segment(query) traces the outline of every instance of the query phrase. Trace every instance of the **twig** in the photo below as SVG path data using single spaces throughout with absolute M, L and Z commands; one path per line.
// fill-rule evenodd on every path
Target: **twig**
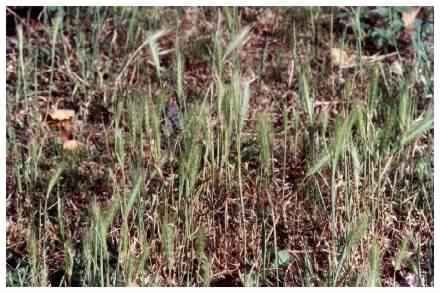
M 364 62 L 368 63 L 366 64 L 371 64 L 376 62 L 381 61 L 387 58 L 397 55 L 397 52 L 392 52 L 394 53 L 391 53 L 383 55 L 364 56 L 361 57 L 361 61 Z M 350 64 L 341 66 L 339 67 L 342 69 L 346 69 L 355 67 L 358 65 L 355 63 Z

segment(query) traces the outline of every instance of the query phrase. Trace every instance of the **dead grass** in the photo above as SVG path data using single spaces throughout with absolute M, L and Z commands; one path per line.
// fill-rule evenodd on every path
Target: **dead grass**
M 422 64 L 413 52 L 346 69 L 332 66 L 330 48 L 343 46 L 356 53 L 356 34 L 344 34 L 336 24 L 336 9 L 281 8 L 67 8 L 58 28 L 55 11 L 47 10 L 50 19 L 25 26 L 22 34 L 7 39 L 7 142 L 7 281 L 9 286 L 134 286 L 369 286 L 433 286 L 433 132 L 428 113 L 432 103 L 429 94 L 433 60 Z M 47 112 L 54 107 L 74 110 L 76 114 L 71 136 L 86 146 L 81 152 L 63 150 L 58 133 L 47 122 Z M 394 60 L 401 60 L 406 74 L 398 78 L 389 71 Z M 408 104 L 401 103 L 405 86 L 410 90 Z M 334 32 L 330 28 L 330 19 L 335 21 Z M 249 33 L 239 34 L 248 25 Z M 245 108 L 247 89 L 250 98 Z

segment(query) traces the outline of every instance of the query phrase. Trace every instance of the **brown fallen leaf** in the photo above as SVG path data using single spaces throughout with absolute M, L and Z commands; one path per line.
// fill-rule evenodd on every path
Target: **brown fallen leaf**
M 49 126 L 52 128 L 58 129 L 59 131 L 58 135 L 62 142 L 68 141 L 68 140 L 72 139 L 74 130 L 73 119 L 75 112 L 74 110 L 64 109 L 55 109 L 48 113 L 48 117 L 47 121 Z
M 398 76 L 402 76 L 403 74 L 403 69 L 401 63 L 397 60 L 396 60 L 391 64 L 390 69 L 391 73 L 393 73 L 397 75 Z
M 73 139 L 73 135 L 72 133 L 61 128 L 62 129 L 58 132 L 58 136 L 61 142 L 63 143 L 72 139 Z
M 84 144 L 76 140 L 72 139 L 73 140 L 66 140 L 63 144 L 63 148 L 64 150 L 73 151 L 79 150 L 83 148 L 84 146 Z
M 353 54 L 349 54 L 345 51 L 341 49 L 337 48 L 331 48 L 331 59 L 333 66 L 336 66 L 345 69 L 349 68 L 356 67 L 357 63 L 356 56 Z M 398 53 L 395 52 L 387 54 L 382 55 L 364 56 L 360 56 L 360 62 L 364 63 L 369 64 L 375 63 L 394 56 Z
M 74 110 L 62 109 L 57 109 L 48 113 L 49 118 L 50 118 L 53 120 L 60 121 L 69 120 L 73 118 L 75 114 L 75 112 Z
M 337 48 L 331 48 L 331 57 L 332 63 L 334 66 L 343 67 L 350 66 L 352 65 L 354 60 L 354 56 L 349 56 L 344 50 Z
M 63 120 L 65 121 L 61 121 L 59 126 L 61 126 L 59 127 L 65 131 L 65 132 L 72 133 L 73 131 L 73 126 L 74 126 L 71 120 Z
M 415 20 L 421 9 L 421 7 L 409 7 L 407 11 L 401 13 L 401 20 L 402 20 L 405 31 L 409 32 L 413 30 L 414 29 L 413 26 Z

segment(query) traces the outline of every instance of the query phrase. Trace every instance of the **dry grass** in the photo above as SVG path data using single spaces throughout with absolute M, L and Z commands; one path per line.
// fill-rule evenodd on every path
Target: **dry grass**
M 309 8 L 81 8 L 46 9 L 41 22 L 29 22 L 7 39 L 7 282 L 9 286 L 226 286 L 433 286 L 433 121 L 432 116 L 433 56 L 422 47 L 401 45 L 396 54 L 343 69 L 331 63 L 330 47 L 336 47 L 365 56 L 387 52 L 368 49 L 369 40 L 361 39 L 356 29 L 344 31 L 337 9 Z M 53 108 L 75 110 L 73 124 L 56 128 L 47 123 L 47 113 Z M 72 151 L 62 148 L 66 137 L 84 143 L 84 148 Z M 392 63 L 397 60 L 403 65 L 403 76 L 393 74 Z M 430 47 L 429 37 L 418 43 Z

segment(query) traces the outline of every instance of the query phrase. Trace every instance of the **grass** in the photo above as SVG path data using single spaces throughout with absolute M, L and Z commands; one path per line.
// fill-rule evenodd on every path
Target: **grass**
M 7 84 L 7 286 L 433 286 L 433 57 L 429 53 L 429 41 L 419 30 L 411 47 L 397 47 L 405 74 L 397 78 L 386 58 L 364 64 L 361 57 L 381 53 L 367 51 L 368 40 L 363 38 L 361 10 L 351 10 L 352 31 L 338 28 L 336 8 L 202 8 L 52 7 L 44 10 L 39 27 L 19 26 L 7 54 Z M 53 107 L 76 110 L 72 136 L 86 146 L 79 151 L 67 151 L 60 143 L 60 132 L 47 123 L 47 112 Z M 344 70 L 331 63 L 328 43 L 356 53 L 356 66 Z

